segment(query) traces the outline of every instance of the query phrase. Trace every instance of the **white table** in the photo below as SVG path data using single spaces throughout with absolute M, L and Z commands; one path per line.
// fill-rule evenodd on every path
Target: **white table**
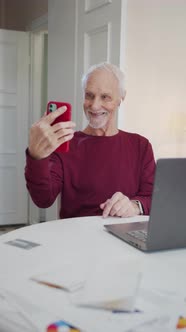
M 136 249 L 110 234 L 103 227 L 104 223 L 133 222 L 145 217 L 129 218 L 124 219 L 120 218 L 85 217 L 54 221 L 28 226 L 8 233 L 4 235 L 0 236 L 0 297 L 3 290 L 8 290 L 14 294 L 18 294 L 24 297 L 34 307 L 25 306 L 28 319 L 38 326 L 38 331 L 41 332 L 47 331 L 44 327 L 56 320 L 63 319 L 79 326 L 84 330 L 90 332 L 101 332 L 105 331 L 105 327 L 104 323 L 110 319 L 110 324 L 114 326 L 114 320 L 118 320 L 118 328 L 110 329 L 111 332 L 124 331 L 125 314 L 121 314 L 117 316 L 105 311 L 75 307 L 70 301 L 66 292 L 44 286 L 30 280 L 30 277 L 36 275 L 40 272 L 46 270 L 55 265 L 69 262 L 73 264 L 74 270 L 84 268 L 92 268 L 98 264 L 104 264 L 117 261 L 138 259 L 141 264 L 143 273 L 140 288 L 148 290 L 153 290 L 160 291 L 161 295 L 157 300 L 162 299 L 159 304 L 167 312 L 164 301 L 163 292 L 167 295 L 179 302 L 186 294 L 186 249 L 172 250 L 153 253 L 144 253 Z M 25 250 L 4 243 L 18 238 L 38 243 L 42 244 L 30 250 Z M 6 331 L 3 324 L 3 331 L 0 324 L 0 331 L 7 332 L 22 332 L 20 328 L 11 330 L 10 325 Z M 131 318 L 131 313 L 128 317 L 128 323 Z M 184 314 L 186 315 L 186 305 L 185 310 Z M 180 301 L 180 307 L 183 305 Z

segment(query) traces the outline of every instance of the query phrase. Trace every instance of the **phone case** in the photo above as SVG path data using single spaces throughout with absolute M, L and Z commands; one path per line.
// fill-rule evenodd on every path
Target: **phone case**
M 49 101 L 47 105 L 47 114 L 49 114 L 54 111 L 63 106 L 66 106 L 67 108 L 67 110 L 61 115 L 56 119 L 55 120 L 52 124 L 53 125 L 56 123 L 60 122 L 69 121 L 71 120 L 71 104 L 66 102 Z M 60 145 L 55 151 L 60 152 L 67 152 L 69 149 L 69 141 Z

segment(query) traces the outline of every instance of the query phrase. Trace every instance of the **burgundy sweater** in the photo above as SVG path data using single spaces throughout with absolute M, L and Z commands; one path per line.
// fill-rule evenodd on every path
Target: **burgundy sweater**
M 27 151 L 25 173 L 27 187 L 33 200 L 38 207 L 46 208 L 52 205 L 59 193 L 61 193 L 61 203 L 60 218 L 101 215 L 102 211 L 99 206 L 109 198 L 116 192 L 120 192 L 132 199 L 136 199 L 141 201 L 145 214 L 149 214 L 150 210 L 152 192 L 155 168 L 155 163 L 151 145 L 147 139 L 137 134 L 129 133 L 120 130 L 119 133 L 113 136 L 94 136 L 85 134 L 81 132 L 76 132 L 73 138 L 70 142 L 70 148 L 69 152 L 63 153 L 54 153 L 42 160 L 35 160 L 31 158 Z

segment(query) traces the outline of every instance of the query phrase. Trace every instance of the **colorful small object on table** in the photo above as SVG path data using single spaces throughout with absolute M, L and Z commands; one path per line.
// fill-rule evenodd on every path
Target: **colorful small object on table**
M 65 321 L 59 321 L 54 323 L 53 323 L 47 327 L 47 328 L 46 332 L 82 332 L 79 329 L 73 326 Z
M 178 322 L 176 328 L 177 329 L 186 329 L 186 317 L 180 316 L 178 320 Z

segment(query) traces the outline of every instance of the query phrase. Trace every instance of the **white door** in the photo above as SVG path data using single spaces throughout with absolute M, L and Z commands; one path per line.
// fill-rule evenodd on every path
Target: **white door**
M 125 28 L 127 0 L 78 0 L 77 17 L 78 15 L 77 30 L 77 80 L 76 84 L 77 88 L 77 110 L 82 110 L 82 103 L 81 78 L 83 73 L 92 65 L 103 61 L 107 61 L 119 66 L 123 69 L 124 64 L 125 40 L 124 41 L 125 33 Z M 80 129 L 85 126 L 86 122 L 83 112 L 79 113 L 76 121 Z
M 29 38 L 28 33 L 6 30 L 0 30 L 0 225 L 10 224 L 27 223 L 28 197 L 24 177 L 25 153 L 25 149 L 28 143 L 27 137 L 28 135 L 28 104 L 29 70 Z

